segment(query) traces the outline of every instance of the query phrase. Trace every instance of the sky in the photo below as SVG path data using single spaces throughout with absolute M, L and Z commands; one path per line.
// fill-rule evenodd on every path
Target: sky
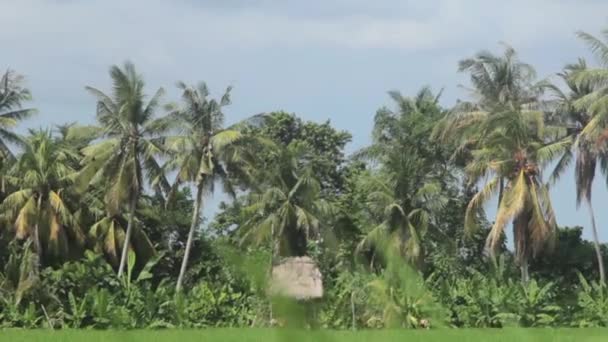
M 397 90 L 408 96 L 427 84 L 436 90 L 443 89 L 442 105 L 449 106 L 468 95 L 457 85 L 467 83 L 466 75 L 457 73 L 457 62 L 483 49 L 499 52 L 503 41 L 516 48 L 522 60 L 534 65 L 540 78 L 550 78 L 564 66 L 582 56 L 594 62 L 585 46 L 574 34 L 580 30 L 599 35 L 603 28 L 608 28 L 608 0 L 377 0 L 310 0 L 306 1 L 274 0 L 176 0 L 170 1 L 148 0 L 0 0 L 0 69 L 11 68 L 25 75 L 34 97 L 31 106 L 38 108 L 40 114 L 21 125 L 20 130 L 69 122 L 94 123 L 95 99 L 83 90 L 86 85 L 109 90 L 108 67 L 130 59 L 144 76 L 149 94 L 162 86 L 167 90 L 166 101 L 178 100 L 175 82 L 195 83 L 204 80 L 217 97 L 231 84 L 233 104 L 226 109 L 228 121 L 235 122 L 254 114 L 276 110 L 292 112 L 308 120 L 331 121 L 334 126 L 352 133 L 353 141 L 347 148 L 351 152 L 369 143 L 373 116 L 378 107 L 391 104 L 386 91 Z M 571 170 L 551 192 L 559 224 L 588 226 L 589 220 L 585 208 L 576 211 L 573 174 Z M 608 242 L 608 194 L 604 180 L 598 177 L 594 189 L 594 201 L 601 241 Z M 213 211 L 217 198 L 207 209 L 208 214 Z M 592 236 L 587 228 L 584 237 Z

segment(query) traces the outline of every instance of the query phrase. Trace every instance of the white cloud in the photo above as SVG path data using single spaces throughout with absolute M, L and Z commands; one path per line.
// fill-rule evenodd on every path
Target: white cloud
M 0 43 L 3 48 L 0 57 L 0 67 L 10 66 L 30 75 L 39 101 L 52 104 L 57 108 L 71 101 L 85 101 L 71 94 L 82 94 L 83 85 L 109 86 L 104 70 L 110 65 L 130 58 L 145 72 L 151 86 L 163 85 L 168 86 L 178 78 L 220 79 L 222 83 L 242 80 L 259 67 L 265 68 L 265 79 L 282 79 L 275 73 L 288 72 L 295 77 L 309 77 L 313 83 L 312 71 L 318 77 L 334 74 L 338 69 L 331 56 L 317 59 L 316 66 L 309 62 L 309 54 L 326 54 L 339 51 L 340 58 L 350 55 L 373 56 L 374 70 L 369 72 L 371 65 L 365 66 L 367 74 L 395 71 L 395 65 L 382 67 L 389 55 L 402 57 L 404 77 L 412 77 L 408 65 L 416 65 L 414 74 L 425 68 L 427 79 L 411 82 L 455 82 L 455 61 L 482 48 L 495 48 L 498 41 L 507 41 L 522 52 L 522 57 L 534 50 L 532 56 L 540 56 L 539 48 L 557 48 L 565 51 L 542 61 L 553 71 L 585 50 L 573 35 L 574 30 L 582 29 L 597 33 L 606 21 L 608 1 L 540 0 L 473 0 L 397 1 L 334 0 L 298 2 L 259 0 L 243 6 L 241 1 L 219 1 L 214 4 L 208 1 L 112 0 L 97 1 L 77 0 L 0 0 Z M 281 55 L 290 56 L 288 61 L 281 60 Z
M 367 14 L 365 2 L 358 1 L 354 3 L 337 0 L 331 1 L 332 15 L 315 15 L 315 11 L 289 11 L 285 5 L 278 7 L 267 1 L 256 7 L 239 8 L 236 4 L 228 8 L 204 7 L 203 2 L 147 1 L 57 1 L 29 0 L 13 1 L 5 0 L 0 2 L 1 41 L 15 43 L 23 47 L 27 43 L 39 45 L 49 49 L 60 48 L 81 54 L 94 51 L 95 54 L 110 55 L 116 50 L 137 48 L 151 46 L 162 56 L 153 57 L 162 61 L 163 48 L 184 47 L 199 48 L 236 47 L 261 48 L 272 46 L 309 46 L 359 48 L 384 48 L 410 50 L 430 49 L 454 46 L 470 42 L 508 40 L 530 45 L 541 39 L 558 39 L 563 35 L 603 21 L 608 10 L 608 2 L 549 0 L 523 1 L 439 0 L 423 6 L 395 1 L 384 2 L 384 6 L 369 4 Z M 329 6 L 323 1 L 308 1 L 309 8 Z

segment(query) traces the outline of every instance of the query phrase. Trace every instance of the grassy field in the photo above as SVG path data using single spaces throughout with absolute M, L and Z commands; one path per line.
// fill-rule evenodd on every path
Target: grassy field
M 139 342 L 191 342 L 198 341 L 247 342 L 262 341 L 266 342 L 333 341 L 337 342 L 392 341 L 408 342 L 425 341 L 437 342 L 452 341 L 464 342 L 471 341 L 510 342 L 608 342 L 608 329 L 515 329 L 493 330 L 447 330 L 413 331 L 408 330 L 347 332 L 337 331 L 293 331 L 262 329 L 209 329 L 203 330 L 125 331 L 60 331 L 38 330 L 34 331 L 20 330 L 12 330 L 0 331 L 0 341 L 15 342 L 95 342 L 116 341 Z

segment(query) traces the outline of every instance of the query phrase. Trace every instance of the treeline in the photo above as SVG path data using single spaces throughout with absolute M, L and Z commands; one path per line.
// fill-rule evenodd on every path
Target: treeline
M 131 63 L 110 68 L 112 89 L 85 88 L 97 99 L 96 126 L 68 124 L 19 135 L 12 129 L 37 112 L 26 107 L 31 95 L 21 76 L 9 70 L 2 76 L 0 91 L 0 327 L 143 328 L 234 326 L 269 326 L 281 323 L 267 290 L 271 267 L 292 256 L 306 256 L 315 261 L 323 276 L 324 298 L 297 304 L 313 309 L 307 323 L 328 328 L 563 326 L 608 326 L 608 291 L 603 264 L 608 260 L 608 246 L 600 244 L 591 199 L 596 170 L 607 177 L 608 163 L 608 44 L 588 34 L 578 33 L 600 61 L 599 67 L 591 67 L 582 59 L 563 68 L 556 83 L 538 80 L 533 67 L 519 60 L 515 51 L 506 45 L 500 54 L 483 51 L 458 63 L 458 70 L 470 76 L 471 99 L 445 109 L 439 102 L 440 95 L 425 87 L 411 97 L 391 90 L 392 104 L 375 112 L 371 144 L 348 157 L 344 151 L 352 136 L 325 123 L 309 122 L 285 111 L 261 114 L 227 126 L 222 109 L 231 103 L 230 88 L 215 100 L 203 82 L 193 86 L 178 82 L 181 98 L 167 102 L 162 88 L 148 96 L 142 77 Z M 568 167 L 574 167 L 577 192 L 571 204 L 589 208 L 591 242 L 582 239 L 582 227 L 558 228 L 549 191 Z M 203 207 L 219 191 L 230 196 L 214 217 L 202 217 Z M 492 198 L 497 199 L 496 217 L 487 217 L 483 209 Z M 513 250 L 507 249 L 506 232 L 512 226 Z

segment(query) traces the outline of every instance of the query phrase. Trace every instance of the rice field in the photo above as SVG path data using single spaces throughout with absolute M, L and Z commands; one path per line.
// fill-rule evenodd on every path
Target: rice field
M 273 329 L 206 329 L 204 330 L 156 330 L 122 331 L 66 330 L 59 331 L 41 330 L 6 330 L 0 332 L 0 341 L 15 342 L 98 342 L 115 341 L 138 342 L 190 342 L 211 341 L 234 342 L 298 342 L 302 341 L 329 342 L 362 342 L 366 341 L 433 342 L 456 341 L 460 342 L 475 341 L 506 342 L 608 342 L 608 329 L 458 329 L 450 329 L 423 331 L 401 330 L 369 331 L 293 331 Z

